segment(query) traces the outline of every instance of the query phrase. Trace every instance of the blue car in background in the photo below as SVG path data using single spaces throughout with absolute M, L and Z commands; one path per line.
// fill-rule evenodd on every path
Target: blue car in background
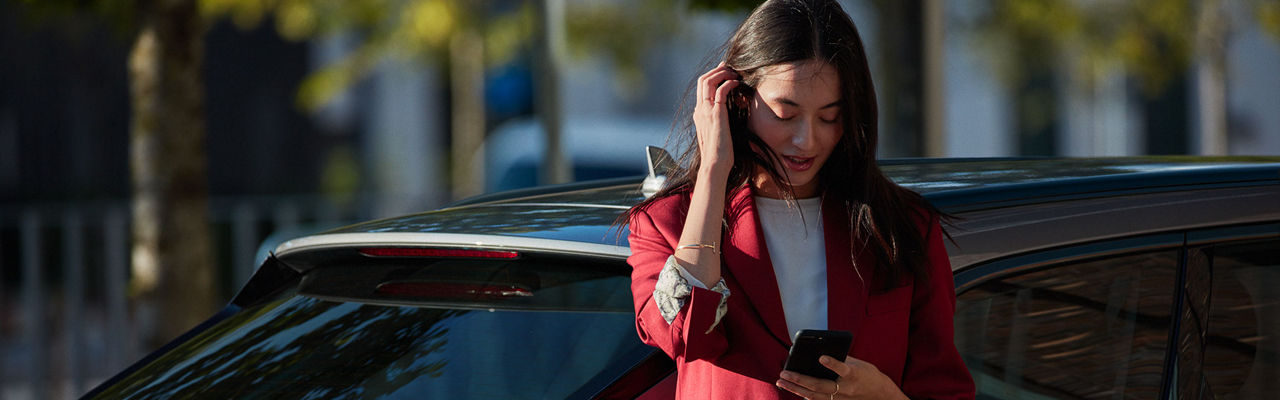
M 650 146 L 663 147 L 674 122 L 668 117 L 639 118 L 573 117 L 562 121 L 562 149 L 571 167 L 575 182 L 646 174 L 644 152 L 638 150 Z M 533 119 L 519 119 L 497 126 L 485 141 L 485 192 L 490 193 L 538 186 L 546 146 L 545 133 L 538 121 Z

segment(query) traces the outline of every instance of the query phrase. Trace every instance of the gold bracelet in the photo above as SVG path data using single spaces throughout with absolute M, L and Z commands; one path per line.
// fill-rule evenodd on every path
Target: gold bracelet
M 683 249 L 702 249 L 704 248 L 712 250 L 716 254 L 720 254 L 720 250 L 717 244 L 713 243 L 711 244 L 696 243 L 692 244 L 687 244 L 678 246 L 676 250 Z

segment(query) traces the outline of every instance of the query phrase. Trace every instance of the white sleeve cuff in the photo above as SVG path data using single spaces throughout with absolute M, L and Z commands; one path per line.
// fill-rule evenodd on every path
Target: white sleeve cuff
M 659 276 L 654 292 L 653 297 L 663 318 L 670 324 L 684 305 L 692 292 L 692 286 L 704 289 L 708 289 L 704 283 L 699 280 L 678 264 L 673 254 L 667 260 Z M 709 289 L 722 295 L 717 308 L 715 319 L 707 333 L 711 331 L 720 321 L 727 312 L 727 300 L 730 294 L 723 278 Z

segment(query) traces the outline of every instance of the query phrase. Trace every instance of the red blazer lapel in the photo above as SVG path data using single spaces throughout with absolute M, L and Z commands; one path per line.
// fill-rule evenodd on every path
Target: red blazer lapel
M 785 347 L 789 348 L 791 344 L 790 336 L 787 331 L 785 317 L 773 268 L 757 213 L 752 191 L 748 186 L 735 191 L 728 208 L 729 212 L 728 219 L 730 229 L 725 232 L 722 238 L 722 251 L 724 263 L 729 276 L 745 291 L 744 295 L 748 300 L 771 334 Z
M 855 270 L 851 256 L 850 221 L 844 204 L 836 200 L 824 200 L 823 209 L 823 219 L 824 239 L 826 250 L 828 297 L 828 329 L 848 331 L 856 335 L 865 312 L 864 306 L 867 300 L 867 280 L 871 269 L 863 254 L 858 254 L 861 276 Z

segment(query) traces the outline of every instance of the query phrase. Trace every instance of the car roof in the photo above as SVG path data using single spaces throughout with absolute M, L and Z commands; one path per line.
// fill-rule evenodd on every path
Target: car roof
M 1253 218 L 1280 220 L 1280 157 L 1205 157 L 1171 156 L 1114 158 L 1018 158 L 922 159 L 887 160 L 879 164 L 886 175 L 900 184 L 919 192 L 942 211 L 962 217 L 952 237 L 969 236 L 979 250 L 952 250 L 953 265 L 959 256 L 963 264 L 997 257 L 1016 246 L 1012 243 L 996 251 L 984 241 L 998 240 L 1000 231 L 1011 232 L 1029 228 L 1017 224 L 1044 223 L 1065 218 L 1059 209 L 1075 203 L 1073 212 L 1080 215 L 1107 214 L 1080 208 L 1079 204 L 1125 209 L 1134 205 L 1114 204 L 1116 197 L 1150 204 L 1150 195 L 1138 201 L 1134 195 L 1165 193 L 1170 203 L 1160 212 L 1175 212 L 1205 196 L 1185 193 L 1209 190 L 1225 190 L 1263 186 L 1271 188 L 1260 198 L 1253 192 L 1194 206 L 1202 208 L 1234 201 L 1266 210 Z M 435 211 L 357 224 L 314 236 L 287 241 L 276 249 L 278 255 L 316 248 L 364 245 L 434 245 L 464 247 L 492 247 L 536 249 L 617 257 L 628 255 L 625 230 L 615 223 L 623 212 L 644 198 L 639 189 L 642 176 L 537 188 L 475 197 Z M 1191 217 L 1182 225 L 1142 221 L 1150 226 L 1136 227 L 1130 224 L 1113 229 L 1112 235 L 1205 225 L 1209 217 L 1230 220 L 1230 215 L 1205 214 L 1202 218 Z M 1086 239 L 1083 231 L 1073 236 L 1048 234 L 1042 243 L 1017 242 L 1017 247 L 1048 247 Z M 1020 209 L 1016 218 L 1003 210 Z
M 881 170 L 895 182 L 923 194 L 936 204 L 938 200 L 945 199 L 944 208 L 967 206 L 999 200 L 1010 201 L 1032 200 L 1045 195 L 1079 195 L 1116 190 L 1158 190 L 1163 186 L 1214 185 L 1236 181 L 1253 182 L 1280 179 L 1280 157 L 1235 157 L 1154 156 L 1114 158 L 976 158 L 892 159 L 880 163 Z M 454 204 L 460 206 L 490 203 L 548 202 L 629 207 L 643 199 L 636 184 L 638 177 L 550 186 L 477 196 Z

